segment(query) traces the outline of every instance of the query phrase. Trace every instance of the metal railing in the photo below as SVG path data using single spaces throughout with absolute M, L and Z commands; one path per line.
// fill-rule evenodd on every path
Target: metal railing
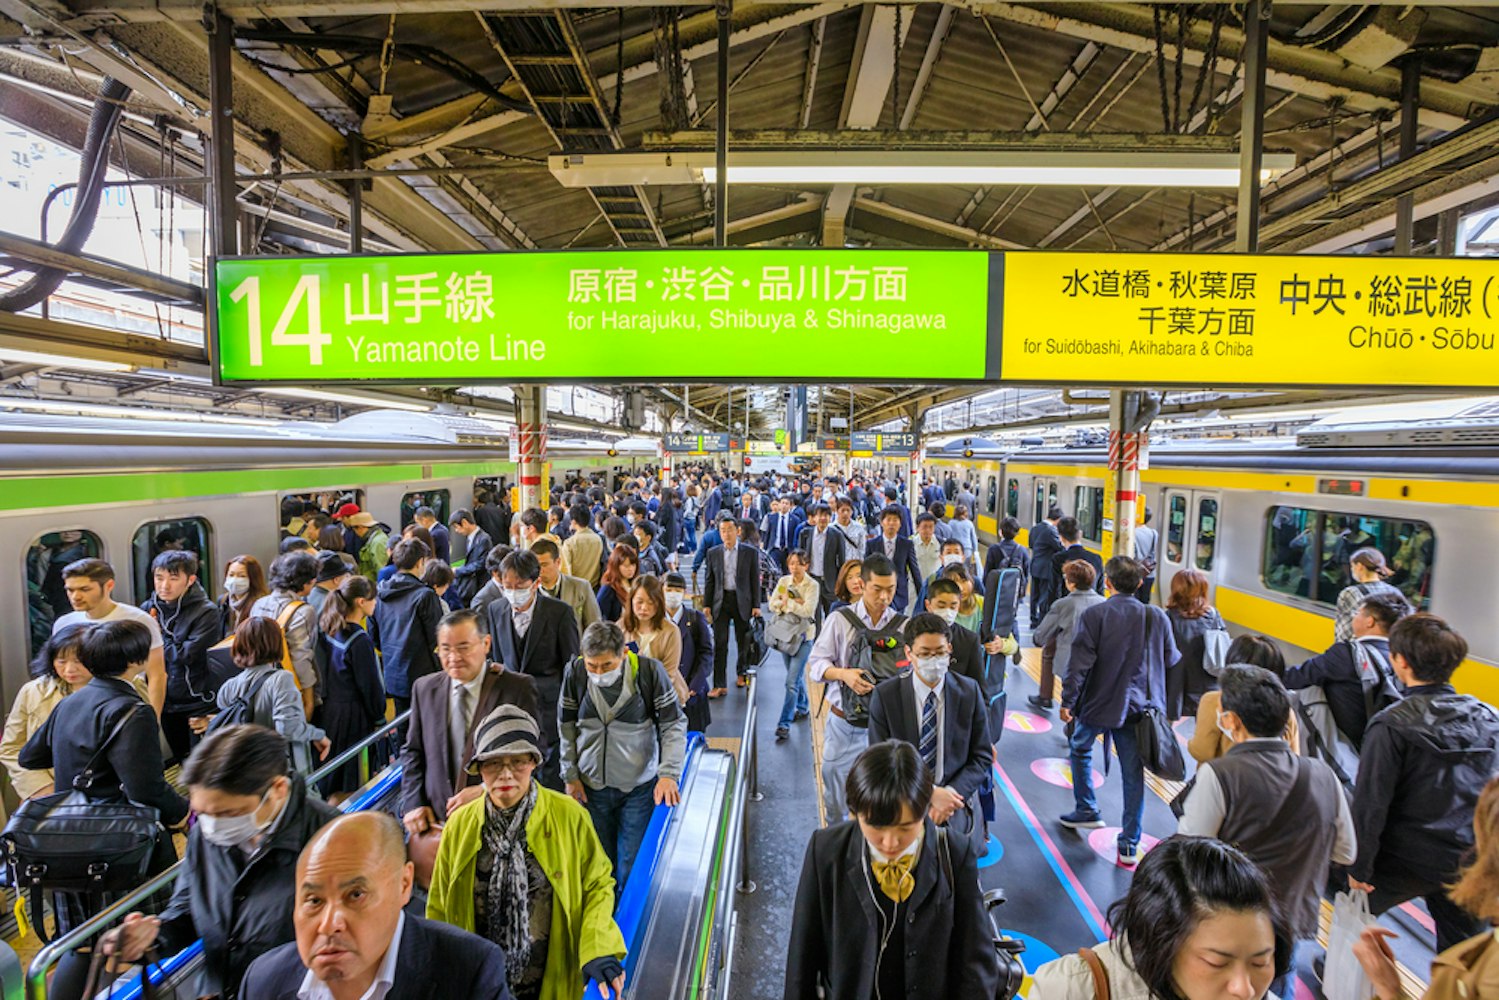
M 750 679 L 747 691 L 748 707 L 743 726 L 725 840 L 725 852 L 716 893 L 714 924 L 721 943 L 717 959 L 708 971 L 712 978 L 711 996 L 722 999 L 728 996 L 733 965 L 731 951 L 736 936 L 734 900 L 736 893 L 749 894 L 756 890 L 746 862 L 748 851 L 748 803 L 764 798 L 758 790 L 758 739 L 756 734 L 758 670 L 752 669 L 746 672 Z
M 157 893 L 171 887 L 178 877 L 182 865 L 180 861 L 69 932 L 46 945 L 39 951 L 28 968 L 25 985 L 26 1000 L 46 1000 L 47 975 L 64 956 L 91 941 L 103 931 Z M 370 751 L 376 743 L 396 733 L 409 718 L 409 711 L 400 715 L 317 769 L 305 778 L 310 792 L 317 782 L 332 775 L 337 769 L 357 756 L 361 758 L 361 785 L 369 783 Z

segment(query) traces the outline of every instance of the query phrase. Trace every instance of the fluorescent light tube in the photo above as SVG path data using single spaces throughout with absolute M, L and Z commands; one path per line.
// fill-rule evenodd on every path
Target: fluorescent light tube
M 1239 183 L 1239 168 L 1141 166 L 1137 167 L 1077 166 L 1028 167 L 1020 166 L 922 166 L 828 165 L 738 166 L 729 164 L 727 183 L 774 185 L 825 185 L 848 184 L 877 186 L 904 185 L 1128 187 L 1236 188 Z M 702 168 L 703 184 L 716 184 L 716 167 Z M 1279 171 L 1262 169 L 1261 183 L 1270 181 Z
M 278 426 L 280 421 L 268 419 L 217 413 L 138 409 L 99 403 L 50 400 L 0 396 L 0 409 L 12 409 L 69 415 L 95 416 L 99 417 L 182 422 L 204 422 L 267 427 Z
M 370 397 L 348 393 L 342 393 L 315 389 L 258 387 L 253 391 L 294 399 L 333 402 L 370 407 L 392 409 L 413 412 L 431 412 L 432 406 L 425 404 L 382 398 Z

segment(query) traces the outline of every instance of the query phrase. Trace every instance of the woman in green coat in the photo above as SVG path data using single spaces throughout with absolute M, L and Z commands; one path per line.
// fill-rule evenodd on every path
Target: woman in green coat
M 610 863 L 585 809 L 567 796 L 541 787 L 532 777 L 542 760 L 537 722 L 515 705 L 500 705 L 482 721 L 474 737 L 475 752 L 467 770 L 480 775 L 486 794 L 450 814 L 441 839 L 428 896 L 427 917 L 480 935 L 500 945 L 506 953 L 509 985 L 517 1000 L 577 1000 L 590 978 L 603 998 L 623 993 L 626 944 L 613 918 L 614 886 Z

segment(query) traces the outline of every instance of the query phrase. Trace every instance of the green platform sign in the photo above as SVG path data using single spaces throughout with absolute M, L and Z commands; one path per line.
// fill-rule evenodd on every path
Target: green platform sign
M 220 382 L 270 384 L 608 382 L 824 382 L 828 380 L 927 383 L 982 380 L 998 376 L 998 287 L 991 287 L 990 255 L 962 250 L 665 250 L 222 259 L 215 262 L 212 319 L 213 368 Z M 914 350 L 925 339 L 934 349 Z

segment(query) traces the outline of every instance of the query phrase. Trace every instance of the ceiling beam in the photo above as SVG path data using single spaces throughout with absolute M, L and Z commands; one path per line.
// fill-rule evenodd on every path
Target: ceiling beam
M 941 236 L 959 245 L 970 245 L 994 249 L 1026 249 L 1023 245 L 919 213 L 898 207 L 866 197 L 858 197 L 853 200 L 852 209 L 856 216 L 863 213 L 919 231 Z
M 897 125 L 897 130 L 904 131 L 910 128 L 930 83 L 930 79 L 952 27 L 955 7 L 944 3 L 940 9 L 915 79 Z

